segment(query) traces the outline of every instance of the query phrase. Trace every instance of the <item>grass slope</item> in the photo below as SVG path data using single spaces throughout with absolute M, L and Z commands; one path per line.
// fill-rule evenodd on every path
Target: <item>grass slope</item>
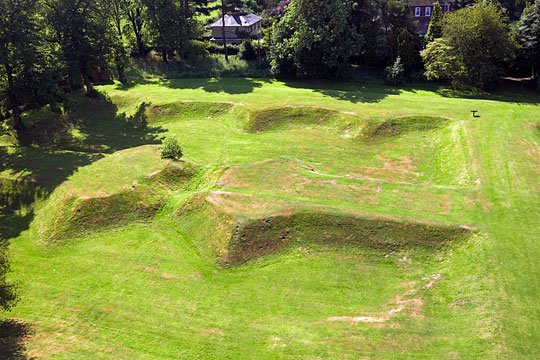
M 397 90 L 373 83 L 362 85 L 288 83 L 242 79 L 210 79 L 152 80 L 126 88 L 110 85 L 101 87 L 112 101 L 79 99 L 77 125 L 68 131 L 70 136 L 41 152 L 6 149 L 2 178 L 39 182 L 54 193 L 33 213 L 6 212 L 1 229 L 10 228 L 15 281 L 21 284 L 21 303 L 9 314 L 34 328 L 27 344 L 29 355 L 48 358 L 251 358 L 254 353 L 259 358 L 532 358 L 539 352 L 538 264 L 539 170 L 540 139 L 536 122 L 538 97 L 531 94 L 511 94 L 481 99 L 446 98 L 432 91 L 419 89 Z M 76 193 L 113 192 L 162 168 L 148 152 L 130 159 L 131 151 L 153 151 L 161 136 L 176 136 L 183 145 L 188 161 L 199 167 L 181 187 L 165 176 L 153 186 L 164 195 L 158 211 L 143 221 L 125 223 L 122 227 L 86 231 L 59 245 L 44 245 L 35 235 L 43 223 L 43 208 L 50 217 L 56 216 L 55 194 L 69 188 Z M 240 266 L 218 267 L 216 259 L 249 244 Z M 426 241 L 441 239 L 445 246 L 412 246 L 426 234 Z M 358 246 L 355 236 L 366 237 L 385 246 Z M 474 229 L 468 236 L 455 239 L 463 229 Z M 400 237 L 405 246 L 387 246 Z M 479 110 L 481 118 L 471 118 L 470 109 Z M 428 224 L 438 231 L 424 230 L 420 224 Z M 272 251 L 265 251 L 261 244 L 272 244 Z M 288 246 L 278 246 L 284 235 Z

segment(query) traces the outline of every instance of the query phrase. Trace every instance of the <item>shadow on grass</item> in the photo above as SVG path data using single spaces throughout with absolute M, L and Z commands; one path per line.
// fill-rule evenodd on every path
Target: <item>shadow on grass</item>
M 252 92 L 257 88 L 262 87 L 264 82 L 268 82 L 270 80 L 261 79 L 239 78 L 231 78 L 223 78 L 215 79 L 217 78 L 197 79 L 167 79 L 160 83 L 162 85 L 172 89 L 201 89 L 207 92 L 214 93 L 218 93 L 223 92 L 229 94 L 247 94 Z
M 2 359 L 9 360 L 17 360 L 30 359 L 26 354 L 25 340 L 33 333 L 30 326 L 24 323 L 11 319 L 0 322 L 0 355 Z
M 14 174 L 7 179 L 0 179 L 0 233 L 8 239 L 16 236 L 26 229 L 33 219 L 33 212 L 26 211 L 37 199 L 47 197 L 55 188 L 66 180 L 79 168 L 90 164 L 102 158 L 107 154 L 120 150 L 144 145 L 161 143 L 160 135 L 166 131 L 162 127 L 148 126 L 145 113 L 149 103 L 141 103 L 135 114 L 129 116 L 124 113 L 118 113 L 117 106 L 104 96 L 89 98 L 83 95 L 76 95 L 72 98 L 77 105 L 65 116 L 56 116 L 55 126 L 49 126 L 55 121 L 50 119 L 35 124 L 28 129 L 27 146 L 11 148 L 0 147 L 0 173 L 7 172 Z
M 310 90 L 341 100 L 356 103 L 364 102 L 367 103 L 374 103 L 380 101 L 389 95 L 397 95 L 403 90 L 415 91 L 413 88 L 401 89 L 397 87 L 391 87 L 376 81 L 371 81 L 366 83 L 348 82 L 314 81 L 294 81 L 286 80 L 285 85 L 291 88 Z M 174 89 L 201 89 L 207 92 L 214 93 L 218 93 L 222 92 L 233 95 L 238 94 L 247 94 L 252 92 L 256 89 L 262 87 L 264 83 L 269 83 L 275 80 L 270 79 L 261 79 L 241 78 L 226 77 L 217 79 L 172 79 L 164 80 L 159 84 Z
M 314 91 L 333 98 L 343 101 L 347 101 L 353 103 L 374 103 L 379 102 L 389 95 L 397 95 L 403 90 L 415 91 L 413 88 L 402 89 L 402 88 L 389 86 L 379 81 L 370 81 L 365 83 L 351 82 L 344 82 L 340 83 L 336 82 L 310 81 L 286 81 L 286 86 L 297 89 L 304 89 Z
M 454 89 L 450 86 L 439 86 L 435 91 L 441 96 L 449 98 L 456 98 L 476 100 L 487 100 L 513 103 L 534 104 L 540 104 L 540 94 L 531 87 L 525 84 L 506 79 L 494 90 L 490 92 L 484 92 L 480 90 L 464 90 Z

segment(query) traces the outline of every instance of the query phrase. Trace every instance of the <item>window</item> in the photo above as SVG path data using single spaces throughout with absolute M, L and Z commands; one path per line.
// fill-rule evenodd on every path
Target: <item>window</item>
M 426 7 L 425 10 L 425 16 L 429 17 L 431 14 L 431 7 Z
M 421 8 L 419 7 L 415 7 L 415 16 L 418 17 L 419 17 L 421 12 Z

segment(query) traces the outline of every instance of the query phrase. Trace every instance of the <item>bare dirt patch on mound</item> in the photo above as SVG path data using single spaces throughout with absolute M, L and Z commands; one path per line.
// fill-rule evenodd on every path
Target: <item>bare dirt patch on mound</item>
M 381 184 L 367 181 L 359 181 L 343 176 L 334 176 L 323 174 L 318 169 L 300 161 L 295 161 L 287 159 L 277 158 L 243 166 L 236 166 L 228 168 L 219 180 L 219 184 L 228 188 L 248 188 L 254 190 L 311 198 L 340 201 L 346 201 L 352 199 L 358 203 L 377 205 L 379 201 L 378 196 L 381 190 Z

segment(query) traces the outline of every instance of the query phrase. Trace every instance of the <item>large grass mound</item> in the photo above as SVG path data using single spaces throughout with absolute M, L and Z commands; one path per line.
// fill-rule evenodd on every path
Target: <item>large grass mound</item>
M 452 242 L 469 233 L 468 227 L 454 225 L 446 223 L 427 223 L 380 216 L 325 206 L 318 206 L 290 201 L 277 201 L 273 199 L 238 193 L 231 193 L 218 191 L 194 196 L 177 213 L 182 228 L 187 229 L 195 235 L 200 252 L 224 265 L 235 265 L 294 246 L 308 246 L 313 244 L 328 245 L 351 245 L 390 251 L 403 247 L 407 248 L 417 246 L 435 249 Z
M 375 141 L 404 135 L 409 133 L 430 131 L 438 129 L 449 124 L 450 120 L 446 118 L 430 116 L 409 116 L 407 117 L 401 117 L 380 122 L 371 122 L 366 128 L 363 133 L 364 138 L 370 140 Z
M 197 118 L 204 119 L 210 119 L 218 117 L 228 113 L 235 105 L 230 103 L 210 102 L 187 102 L 183 101 L 160 105 L 151 105 L 147 111 L 150 122 L 182 121 L 181 120 Z
M 155 215 L 171 192 L 184 186 L 194 174 L 196 169 L 192 164 L 161 159 L 156 146 L 143 146 L 115 153 L 79 170 L 52 193 L 50 197 L 39 210 L 36 221 L 39 226 L 37 231 L 40 240 L 47 242 L 86 232 L 121 226 L 134 221 L 149 220 Z
M 248 122 L 245 129 L 250 132 L 256 132 L 269 131 L 287 128 L 314 126 L 325 126 L 341 132 L 359 130 L 365 123 L 357 116 L 350 113 L 343 113 L 326 108 L 305 106 L 299 107 L 289 106 L 285 107 L 273 108 L 254 111 L 250 113 Z

